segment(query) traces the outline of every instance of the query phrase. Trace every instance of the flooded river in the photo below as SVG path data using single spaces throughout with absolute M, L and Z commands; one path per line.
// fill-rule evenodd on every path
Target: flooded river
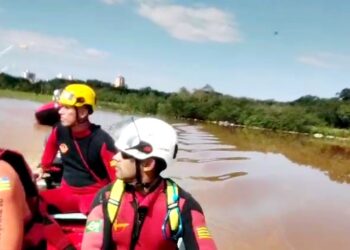
M 209 227 L 220 249 L 349 249 L 350 243 L 350 170 L 350 149 L 344 146 L 334 146 L 304 136 L 275 134 L 275 133 L 233 128 L 224 128 L 213 125 L 201 124 L 173 123 L 180 136 L 179 158 L 175 166 L 167 170 L 164 174 L 173 178 L 199 201 L 204 209 Z M 34 110 L 41 104 L 34 102 L 0 98 L 0 146 L 18 150 L 23 154 L 32 167 L 39 162 L 45 136 L 51 131 L 49 127 L 37 125 L 34 118 Z M 109 132 L 114 124 L 123 118 L 120 114 L 98 111 L 92 117 L 94 122 L 101 124 Z

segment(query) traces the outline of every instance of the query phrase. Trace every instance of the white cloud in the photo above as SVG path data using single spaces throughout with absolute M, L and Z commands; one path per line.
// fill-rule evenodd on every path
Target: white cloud
M 39 78 L 45 79 L 49 79 L 55 76 L 60 72 L 66 75 L 72 75 L 75 77 L 83 79 L 91 77 L 95 77 L 97 71 L 104 71 L 103 76 L 107 74 L 105 69 L 114 65 L 111 62 L 112 58 L 105 59 L 110 55 L 107 52 L 85 46 L 76 39 L 55 36 L 34 32 L 14 30 L 5 30 L 0 28 L 0 51 L 2 55 L 0 58 L 0 69 L 14 75 L 18 75 L 22 72 L 27 69 L 36 73 Z
M 124 0 L 100 0 L 104 3 L 110 5 L 120 4 L 124 2 Z
M 86 48 L 75 39 L 71 38 L 66 38 L 48 35 L 35 32 L 14 30 L 0 30 L 0 45 L 4 46 L 15 45 L 17 48 L 39 54 L 55 55 L 73 57 L 106 57 L 109 53 L 92 48 Z
M 6 65 L 4 66 L 0 69 L 0 73 L 6 72 L 8 70 L 8 66 Z
M 302 62 L 301 63 L 309 65 L 320 68 L 329 69 L 340 68 L 349 67 L 350 65 L 350 56 L 346 56 L 333 53 L 328 53 L 322 52 L 324 53 L 317 53 L 299 56 L 296 61 Z
M 320 58 L 319 56 L 315 55 L 307 55 L 303 56 L 299 56 L 297 60 L 302 63 L 305 64 L 317 67 L 324 68 L 328 68 L 332 66 L 327 62 L 326 62 L 324 58 Z
M 93 57 L 100 58 L 104 58 L 108 56 L 108 53 L 103 51 L 92 48 L 89 48 L 85 50 L 86 54 Z
M 193 41 L 198 42 L 209 41 L 225 43 L 230 43 L 239 42 L 241 39 L 238 28 L 233 16 L 217 8 L 211 7 L 186 7 L 179 5 L 172 5 L 163 3 L 163 1 L 139 1 L 139 7 L 138 11 L 140 15 L 150 20 L 163 28 L 174 37 L 181 40 Z

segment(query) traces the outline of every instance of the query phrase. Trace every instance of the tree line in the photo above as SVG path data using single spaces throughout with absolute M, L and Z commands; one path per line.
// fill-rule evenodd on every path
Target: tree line
M 96 90 L 99 103 L 114 110 L 165 116 L 179 118 L 215 121 L 225 121 L 230 124 L 264 128 L 274 130 L 291 131 L 309 133 L 319 133 L 340 136 L 349 136 L 347 129 L 350 125 L 350 89 L 346 88 L 342 90 L 332 98 L 320 98 L 316 96 L 307 95 L 290 102 L 279 102 L 272 100 L 259 100 L 248 98 L 239 98 L 219 93 L 208 87 L 191 91 L 183 87 L 178 91 L 173 93 L 160 92 L 149 87 L 138 89 L 116 88 L 107 83 L 97 80 L 77 81 L 88 84 Z M 55 89 L 62 88 L 72 81 L 61 79 L 54 79 L 46 81 L 39 81 L 32 85 L 27 79 L 0 73 L 0 89 L 5 89 L 51 95 Z

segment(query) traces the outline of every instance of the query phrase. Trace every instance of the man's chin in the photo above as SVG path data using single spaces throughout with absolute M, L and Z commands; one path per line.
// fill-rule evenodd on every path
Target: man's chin
M 71 126 L 70 125 L 69 123 L 61 120 L 60 122 L 62 126 L 67 127 Z
M 134 178 L 126 178 L 121 175 L 119 175 L 118 174 L 117 179 L 123 180 L 125 184 L 126 183 L 131 184 L 136 181 L 135 180 Z

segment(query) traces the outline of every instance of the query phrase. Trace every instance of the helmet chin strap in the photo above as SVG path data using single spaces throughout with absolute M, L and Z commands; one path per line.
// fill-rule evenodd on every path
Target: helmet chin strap
M 140 188 L 143 187 L 141 172 L 141 161 L 136 159 L 135 159 L 136 175 L 136 183 L 135 187 L 139 188 L 140 186 Z

